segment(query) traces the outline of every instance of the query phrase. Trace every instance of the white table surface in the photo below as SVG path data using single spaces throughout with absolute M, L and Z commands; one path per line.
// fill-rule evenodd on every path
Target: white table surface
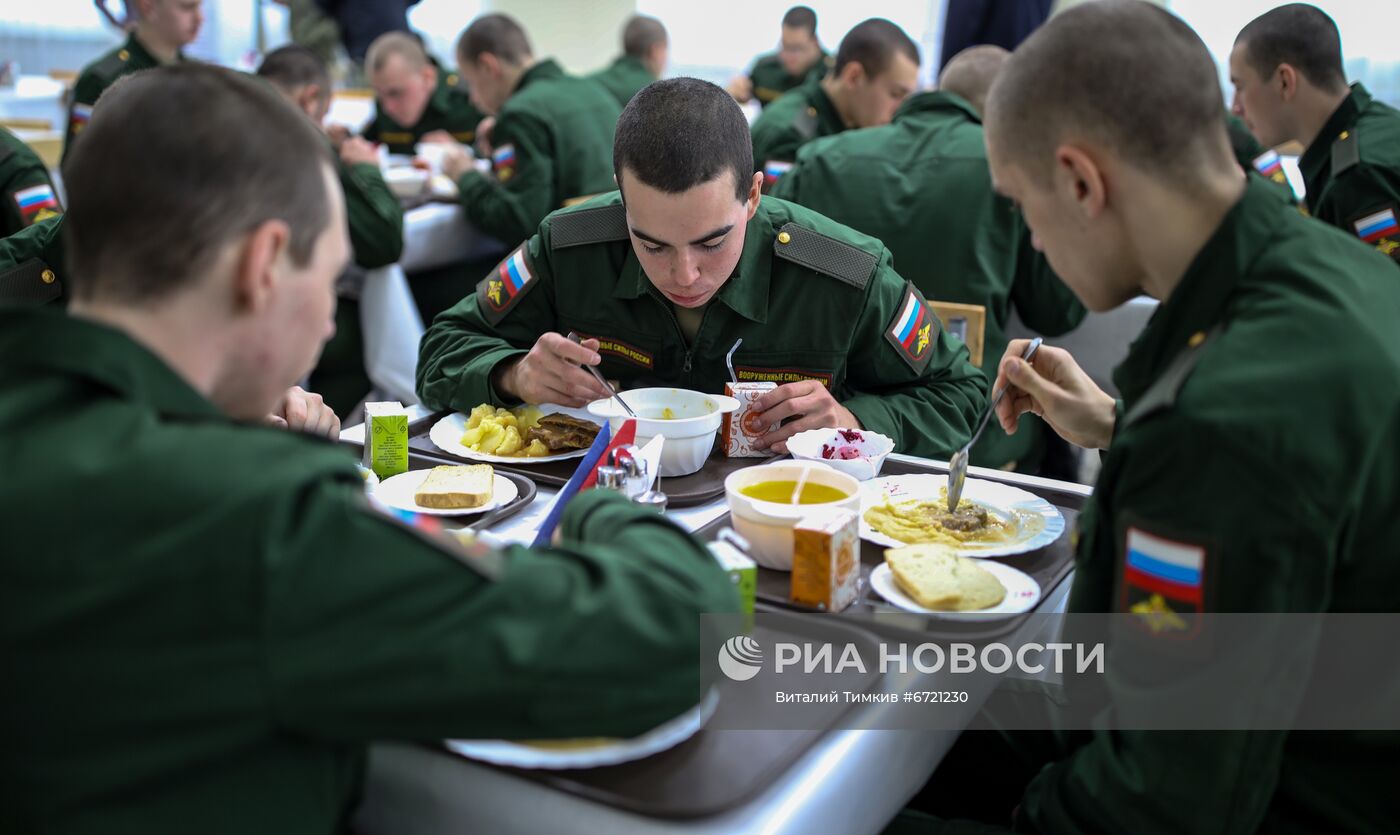
M 372 746 L 365 798 L 355 820 L 356 831 L 368 835 L 408 835 L 455 832 L 530 833 L 542 832 L 755 833 L 876 833 L 921 788 L 958 736 L 958 731 L 838 730 L 826 734 L 777 781 L 746 803 L 721 815 L 687 822 L 649 818 L 596 803 L 480 763 L 426 747 L 392 743 Z M 503 541 L 529 542 L 557 492 L 542 487 L 532 506 L 491 531 Z M 1088 497 L 1090 487 L 972 467 L 970 476 L 993 476 L 1026 487 L 1050 487 Z M 668 516 L 692 531 L 726 512 L 722 498 L 707 504 L 668 512 Z M 960 685 L 969 692 L 968 721 L 996 685 L 991 675 Z M 1006 639 L 1010 642 L 1046 639 L 1047 619 L 1032 619 Z M 1069 577 L 1046 595 L 1037 612 L 1064 611 L 1070 585 Z M 363 442 L 363 424 L 342 430 L 342 441 Z M 410 411 L 410 421 L 429 413 L 418 406 Z M 886 685 L 894 689 L 913 682 L 908 682 L 894 679 Z M 876 712 L 890 707 L 872 704 L 865 709 Z M 896 454 L 892 459 L 919 461 Z

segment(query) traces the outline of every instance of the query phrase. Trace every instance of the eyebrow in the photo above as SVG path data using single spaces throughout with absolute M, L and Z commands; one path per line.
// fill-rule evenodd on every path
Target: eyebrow
M 689 245 L 697 245 L 721 236 L 728 234 L 734 227 L 734 223 L 729 225 L 716 229 L 707 234 L 689 242 Z M 671 246 L 667 242 L 657 239 L 634 227 L 631 227 L 631 232 L 637 237 L 652 244 L 659 246 Z

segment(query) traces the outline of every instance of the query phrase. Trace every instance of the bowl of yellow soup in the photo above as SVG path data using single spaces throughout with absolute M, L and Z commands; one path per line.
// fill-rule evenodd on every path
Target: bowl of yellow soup
M 622 397 L 637 416 L 636 445 L 643 446 L 658 435 L 665 438 L 662 450 L 660 476 L 667 477 L 689 475 L 700 470 L 711 453 L 724 414 L 738 409 L 739 402 L 731 397 L 675 388 L 644 388 L 621 392 Z M 592 401 L 587 410 L 595 416 L 608 420 L 612 433 L 616 434 L 629 416 L 615 398 Z
M 860 506 L 860 482 L 855 478 L 816 461 L 785 461 L 742 469 L 729 475 L 724 484 L 733 528 L 749 542 L 752 556 L 758 564 L 770 569 L 791 571 L 794 544 L 792 530 L 799 520 L 815 509 L 842 508 L 858 513 Z M 803 485 L 796 504 L 792 500 L 799 483 Z

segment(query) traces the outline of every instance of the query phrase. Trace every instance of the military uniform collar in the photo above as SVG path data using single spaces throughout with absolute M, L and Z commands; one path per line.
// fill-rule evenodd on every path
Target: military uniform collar
M 1183 349 L 1199 345 L 1224 316 L 1227 301 L 1241 276 L 1248 271 L 1272 225 L 1270 208 L 1277 205 L 1277 197 L 1268 181 L 1250 176 L 1243 197 L 1225 216 L 1220 225 L 1195 257 L 1170 297 L 1163 301 L 1142 333 L 1131 346 L 1127 358 L 1113 371 L 1113 379 L 1129 409 Z
M 90 381 L 113 391 L 125 399 L 147 404 L 164 416 L 228 420 L 227 416 L 154 354 L 119 330 L 56 310 L 31 308 L 0 311 L 0 342 L 11 368 L 33 367 L 46 369 Z
M 928 91 L 915 94 L 901 104 L 894 117 L 894 122 L 912 115 L 944 110 L 958 111 L 977 123 L 981 123 L 981 117 L 973 106 L 961 97 L 945 91 Z
M 1351 93 L 1341 103 L 1299 159 L 1300 170 L 1308 187 L 1309 197 L 1314 190 L 1313 184 L 1330 171 L 1330 161 L 1333 143 L 1340 138 L 1342 134 L 1355 126 L 1361 114 L 1372 103 L 1372 96 L 1360 82 L 1351 85 Z
M 816 78 L 806 81 L 807 89 L 806 97 L 808 101 L 811 114 L 818 119 L 818 123 L 825 128 L 824 133 L 828 134 L 840 132 L 846 130 L 846 125 L 835 105 L 823 87 L 820 79 Z
M 429 100 L 428 109 L 441 116 L 447 115 L 452 110 L 451 93 L 452 88 L 445 83 L 445 76 L 440 76 L 439 82 Z M 423 122 L 424 118 L 420 117 L 419 123 Z
M 530 84 L 543 79 L 551 79 L 564 77 L 564 72 L 554 59 L 542 59 L 523 73 L 511 95 L 518 94 Z
M 647 71 L 640 58 L 624 54 L 615 59 L 612 63 L 612 68 L 625 67 L 638 70 Z
M 122 50 L 128 54 L 124 61 L 138 67 L 147 66 L 152 68 L 161 66 L 161 62 L 145 47 L 134 31 L 129 34 Z M 176 63 L 184 60 L 183 50 L 177 50 L 176 57 Z
M 762 324 L 767 320 L 771 263 L 775 225 L 765 210 L 765 203 L 761 201 L 759 209 L 746 226 L 744 247 L 736 267 L 711 303 L 720 302 L 744 318 Z M 617 298 L 635 299 L 650 293 L 665 303 L 670 304 L 660 292 L 654 289 L 641 266 L 634 247 L 628 241 L 629 250 L 613 294 Z

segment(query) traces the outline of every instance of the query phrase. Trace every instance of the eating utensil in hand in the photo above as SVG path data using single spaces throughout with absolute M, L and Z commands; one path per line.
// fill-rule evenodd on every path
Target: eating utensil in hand
M 610 394 L 612 398 L 617 400 L 631 417 L 636 418 L 636 414 L 626 403 L 616 390 L 600 373 L 595 367 L 587 365 L 582 366 L 600 383 L 601 383 Z M 577 333 L 571 331 L 567 336 L 568 339 L 576 344 L 581 344 L 582 339 Z
M 980 437 L 996 408 L 1010 384 L 995 393 L 987 409 L 968 443 L 955 453 L 950 460 L 947 491 L 947 503 L 949 514 L 956 511 L 965 482 L 968 465 L 968 457 L 970 449 Z M 1032 340 L 1020 356 L 1023 361 L 1029 362 L 1042 343 L 1042 339 L 1038 337 Z

